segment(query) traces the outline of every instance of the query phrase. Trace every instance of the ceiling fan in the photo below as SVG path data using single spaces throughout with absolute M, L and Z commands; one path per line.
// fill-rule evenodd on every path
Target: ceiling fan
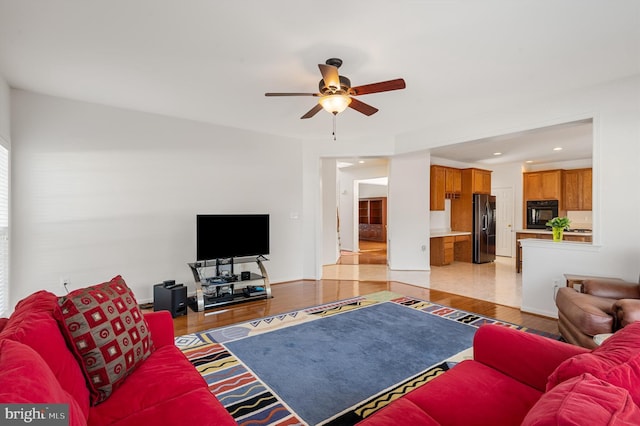
M 338 58 L 331 58 L 326 60 L 325 64 L 318 64 L 322 77 L 319 83 L 319 93 L 265 93 L 265 96 L 311 96 L 319 98 L 318 103 L 314 107 L 300 118 L 305 119 L 312 117 L 324 108 L 327 111 L 335 115 L 343 111 L 348 107 L 368 116 L 376 113 L 378 109 L 355 98 L 356 96 L 402 89 L 406 87 L 405 81 L 401 78 L 387 81 L 352 87 L 349 78 L 339 75 L 338 68 L 342 65 L 343 61 Z

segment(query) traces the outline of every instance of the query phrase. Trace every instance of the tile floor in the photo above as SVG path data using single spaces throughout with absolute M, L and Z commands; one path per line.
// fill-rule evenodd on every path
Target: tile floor
M 517 308 L 521 308 L 521 274 L 517 274 L 515 270 L 515 259 L 505 257 L 497 257 L 495 263 L 477 264 L 462 262 L 455 262 L 450 265 L 440 267 L 432 266 L 430 271 L 392 271 L 384 264 L 370 264 L 363 255 L 362 262 L 358 263 L 354 256 L 361 257 L 357 254 L 345 253 L 337 265 L 324 265 L 323 270 L 323 279 L 384 281 L 397 281 L 422 287 L 434 289 Z

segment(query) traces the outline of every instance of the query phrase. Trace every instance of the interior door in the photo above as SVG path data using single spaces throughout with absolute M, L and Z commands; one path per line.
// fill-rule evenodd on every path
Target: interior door
M 513 221 L 514 217 L 514 191 L 512 187 L 507 188 L 495 188 L 491 191 L 496 195 L 496 255 L 500 256 L 513 257 L 514 249 Z

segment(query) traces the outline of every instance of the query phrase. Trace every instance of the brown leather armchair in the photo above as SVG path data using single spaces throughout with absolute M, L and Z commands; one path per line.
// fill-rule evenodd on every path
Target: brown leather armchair
M 596 334 L 613 333 L 631 322 L 640 320 L 640 284 L 622 281 L 616 281 L 601 279 L 590 279 L 582 282 L 581 293 L 570 287 L 564 287 L 559 289 L 556 296 L 556 305 L 558 309 L 558 324 L 560 333 L 567 342 L 588 348 L 593 348 L 597 346 L 593 339 Z

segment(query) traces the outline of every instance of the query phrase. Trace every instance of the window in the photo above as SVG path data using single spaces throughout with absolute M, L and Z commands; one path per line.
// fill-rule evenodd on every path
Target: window
M 4 146 L 0 145 L 0 317 L 8 316 L 9 310 L 8 302 L 9 292 L 8 284 L 9 272 L 9 177 L 9 155 L 8 151 Z

